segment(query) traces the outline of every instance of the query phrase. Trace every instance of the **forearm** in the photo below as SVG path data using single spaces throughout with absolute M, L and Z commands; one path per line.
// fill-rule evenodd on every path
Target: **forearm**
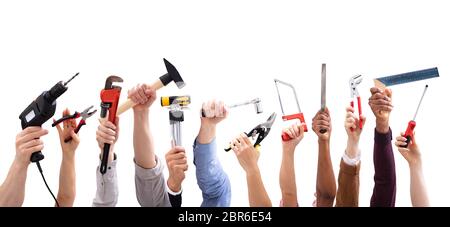
M 76 191 L 76 182 L 75 163 L 75 159 L 74 155 L 70 154 L 63 154 L 60 170 L 59 183 L 59 189 L 57 197 L 58 202 L 61 207 L 72 207 L 75 199 Z
M 205 123 L 203 119 L 200 121 L 202 121 L 198 136 L 197 137 L 197 142 L 201 144 L 208 144 L 212 142 L 216 135 L 216 125 L 212 124 Z
M 418 165 L 410 166 L 410 178 L 411 176 L 410 183 L 410 192 L 411 200 L 413 207 L 428 207 L 429 205 L 429 201 L 424 178 L 422 168 L 420 164 L 416 164 Z
M 316 182 L 317 204 L 318 207 L 324 206 L 329 207 L 327 206 L 332 206 L 336 195 L 336 184 L 332 164 L 330 154 L 330 150 L 329 141 L 319 141 L 319 153 L 318 157 L 317 178 Z
M 23 204 L 25 193 L 25 186 L 27 175 L 27 171 L 28 165 L 24 166 L 14 161 L 3 184 L 0 187 L 0 207 L 4 207 L 6 206 L 10 207 L 15 206 L 20 206 Z
M 135 160 L 136 164 L 144 168 L 150 169 L 156 167 L 156 161 L 155 157 L 154 148 L 153 137 L 152 137 L 149 125 L 149 114 L 148 110 L 146 111 L 134 111 L 134 120 L 133 143 L 135 156 Z
M 279 181 L 282 194 L 282 203 L 284 207 L 298 207 L 297 193 L 295 173 L 294 158 L 294 152 L 284 151 L 283 153 L 281 166 L 280 171 Z
M 272 205 L 271 201 L 266 191 L 258 168 L 255 169 L 247 172 L 247 178 L 248 194 L 250 207 L 271 207 Z

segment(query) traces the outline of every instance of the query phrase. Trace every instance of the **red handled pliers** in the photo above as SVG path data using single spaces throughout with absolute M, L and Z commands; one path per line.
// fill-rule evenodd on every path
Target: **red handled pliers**
M 361 100 L 360 95 L 358 91 L 357 86 L 361 84 L 362 80 L 363 79 L 361 75 L 355 75 L 350 78 L 349 83 L 351 95 L 351 107 L 354 108 L 354 100 L 355 96 L 357 98 L 358 106 L 359 120 L 361 117 L 362 113 Z M 363 122 L 359 121 L 359 126 L 361 130 L 362 128 L 362 123 Z M 350 130 L 353 131 L 353 128 Z
M 73 131 L 76 133 L 78 133 L 82 126 L 85 125 L 86 125 L 86 119 L 90 117 L 96 113 L 98 111 L 96 110 L 89 112 L 94 106 L 91 106 L 87 108 L 82 112 L 81 113 L 76 111 L 74 114 L 65 116 L 59 119 L 52 124 L 52 127 L 54 127 L 59 124 L 63 122 L 71 119 L 75 119 L 80 117 L 82 118 L 79 122 L 75 130 Z M 72 137 L 68 138 L 63 141 L 66 143 L 72 140 Z

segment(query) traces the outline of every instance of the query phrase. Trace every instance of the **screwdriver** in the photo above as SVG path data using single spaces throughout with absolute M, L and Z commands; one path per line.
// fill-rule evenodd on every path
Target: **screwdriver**
M 417 116 L 419 110 L 423 99 L 426 92 L 428 88 L 428 85 L 425 86 L 425 87 L 422 95 L 415 113 L 413 120 L 411 120 L 408 124 L 408 126 L 404 134 L 404 136 L 407 140 L 406 141 L 406 145 L 400 146 L 403 148 L 407 148 L 410 142 L 413 135 L 416 124 L 415 120 Z

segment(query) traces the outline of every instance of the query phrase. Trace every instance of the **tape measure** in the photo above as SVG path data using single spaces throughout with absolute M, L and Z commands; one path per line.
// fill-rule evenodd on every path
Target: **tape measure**
M 435 68 L 432 68 L 416 71 L 399 74 L 395 75 L 378 78 L 374 79 L 376 85 L 386 86 L 390 86 L 407 83 L 438 77 L 439 77 L 438 67 L 433 67 Z

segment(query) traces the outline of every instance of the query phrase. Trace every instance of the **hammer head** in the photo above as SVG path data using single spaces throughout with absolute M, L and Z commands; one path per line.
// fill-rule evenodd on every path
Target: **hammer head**
M 121 88 L 118 86 L 114 86 L 114 84 L 112 83 L 119 82 L 123 82 L 123 79 L 121 77 L 115 76 L 110 76 L 106 79 L 105 86 L 105 90 L 107 90 L 115 88 Z
M 184 87 L 185 85 L 185 84 L 179 73 L 175 67 L 168 61 L 164 58 L 164 62 L 168 73 L 160 77 L 160 79 L 164 86 L 173 81 L 174 81 L 178 88 L 180 89 Z

